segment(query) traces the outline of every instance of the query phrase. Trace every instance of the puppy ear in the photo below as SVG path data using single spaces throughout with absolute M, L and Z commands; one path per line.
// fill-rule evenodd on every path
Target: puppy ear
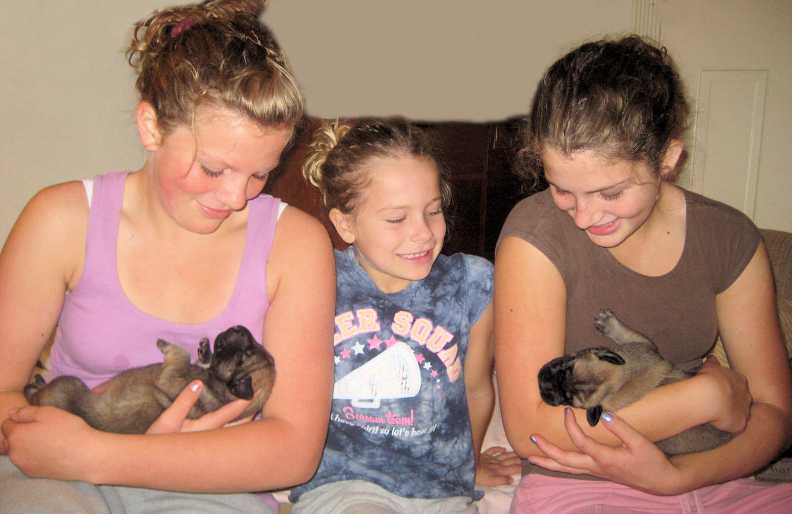
M 588 408 L 586 412 L 587 420 L 590 426 L 596 426 L 602 414 L 603 410 L 601 406 L 598 405 L 594 407 Z
M 238 398 L 248 400 L 252 399 L 254 395 L 252 379 L 249 375 L 244 375 L 246 376 L 239 377 L 233 380 L 229 386 L 231 393 Z
M 595 354 L 599 359 L 610 363 L 616 365 L 623 365 L 627 362 L 618 354 L 610 350 L 606 349 L 602 349 L 595 352 Z

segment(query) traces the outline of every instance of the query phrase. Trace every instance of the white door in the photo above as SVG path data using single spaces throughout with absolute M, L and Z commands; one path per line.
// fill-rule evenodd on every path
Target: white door
M 729 204 L 745 212 L 759 227 L 792 231 L 792 50 L 792 0 L 634 0 L 636 31 L 659 39 L 676 61 L 693 108 L 692 125 L 688 142 L 689 158 L 679 183 L 683 186 Z

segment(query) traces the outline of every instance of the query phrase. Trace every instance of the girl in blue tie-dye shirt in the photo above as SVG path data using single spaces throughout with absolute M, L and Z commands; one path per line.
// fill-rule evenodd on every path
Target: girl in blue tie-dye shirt
M 444 212 L 450 199 L 450 187 L 421 130 L 401 119 L 363 121 L 351 127 L 336 123 L 320 128 L 305 167 L 306 177 L 320 189 L 332 223 L 349 248 L 336 252 L 337 300 L 335 323 L 335 382 L 329 431 L 321 464 L 314 478 L 291 493 L 295 513 L 474 513 L 476 460 L 493 405 L 491 328 L 492 264 L 483 258 L 462 254 L 440 255 L 446 232 Z M 512 452 L 504 452 L 492 467 L 480 466 L 480 473 L 491 478 L 509 476 L 520 463 Z

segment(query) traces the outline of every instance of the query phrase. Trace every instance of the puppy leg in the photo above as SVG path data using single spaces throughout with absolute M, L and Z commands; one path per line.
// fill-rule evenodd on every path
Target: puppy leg
M 177 376 L 184 376 L 188 372 L 190 364 L 190 356 L 188 352 L 182 348 L 159 338 L 156 343 L 159 349 L 163 354 L 163 363 L 162 372 L 158 381 L 169 381 Z
M 161 391 L 172 400 L 177 396 L 190 380 L 190 354 L 182 348 L 161 339 L 156 342 L 159 349 L 163 354 L 163 362 L 160 373 L 155 382 L 155 387 Z M 164 408 L 168 406 L 161 403 Z
M 27 400 L 32 405 L 53 406 L 63 409 L 83 417 L 90 408 L 90 392 L 86 385 L 78 378 L 71 376 L 61 376 L 46 384 L 40 376 L 33 383 L 25 388 L 24 392 Z
M 163 408 L 167 408 L 177 396 L 191 380 L 198 378 L 205 382 L 199 399 L 188 414 L 189 418 L 194 419 L 211 410 L 215 410 L 221 406 L 222 402 L 211 389 L 208 383 L 206 369 L 191 365 L 189 355 L 183 348 L 160 339 L 156 344 L 164 356 L 162 368 L 155 384 L 155 397 Z M 199 359 L 207 360 L 207 354 L 210 362 L 213 356 L 209 348 L 209 339 L 205 339 L 200 342 L 199 353 Z
M 594 325 L 597 331 L 619 344 L 636 343 L 644 343 L 653 344 L 645 336 L 627 327 L 617 318 L 613 312 L 608 309 L 603 309 L 595 316 Z

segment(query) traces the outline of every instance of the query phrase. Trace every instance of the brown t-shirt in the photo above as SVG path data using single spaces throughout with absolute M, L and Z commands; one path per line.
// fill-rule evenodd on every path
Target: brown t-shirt
M 546 255 L 560 272 L 566 287 L 567 299 L 565 353 L 573 353 L 581 349 L 594 346 L 608 346 L 610 341 L 594 329 L 593 318 L 603 308 L 610 308 L 622 322 L 655 342 L 663 356 L 675 364 L 685 367 L 696 363 L 712 349 L 718 332 L 714 298 L 729 287 L 741 273 L 756 251 L 760 238 L 759 230 L 744 214 L 724 204 L 685 190 L 686 208 L 686 233 L 683 253 L 675 267 L 667 274 L 656 277 L 644 276 L 623 266 L 608 250 L 592 243 L 584 231 L 577 228 L 570 216 L 556 207 L 548 190 L 522 200 L 515 206 L 504 224 L 500 237 L 515 236 L 526 240 Z
M 729 287 L 741 273 L 756 251 L 760 238 L 759 230 L 744 214 L 724 204 L 685 190 L 686 208 L 686 232 L 683 252 L 676 266 L 667 274 L 656 277 L 644 276 L 623 266 L 608 250 L 592 243 L 584 231 L 577 228 L 569 215 L 556 207 L 548 190 L 522 200 L 514 207 L 503 226 L 499 241 L 508 236 L 518 237 L 530 243 L 546 255 L 559 271 L 566 287 L 567 301 L 565 353 L 573 353 L 581 349 L 594 346 L 611 346 L 611 341 L 594 330 L 593 318 L 603 308 L 609 308 L 628 326 L 654 341 L 663 356 L 678 366 L 685 368 L 696 367 L 713 346 L 718 334 L 715 297 Z M 587 475 L 571 475 L 553 472 L 532 465 L 524 460 L 523 475 L 531 472 L 564 478 L 597 479 Z

